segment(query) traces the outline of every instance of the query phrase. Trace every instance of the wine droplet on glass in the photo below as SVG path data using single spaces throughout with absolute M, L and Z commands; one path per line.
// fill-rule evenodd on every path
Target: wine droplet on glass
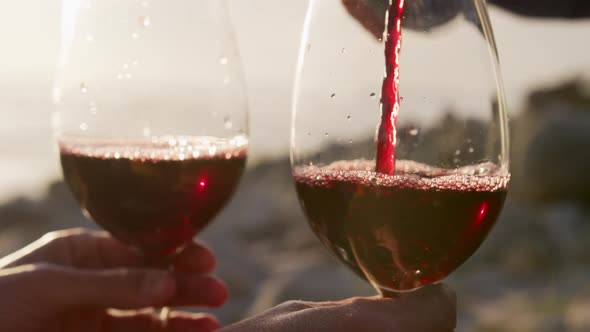
M 224 120 L 224 128 L 228 130 L 229 130 L 233 128 L 233 123 L 230 117 L 225 117 Z
M 138 18 L 138 22 L 141 27 L 146 28 L 147 28 L 152 24 L 151 19 L 149 16 L 139 16 Z

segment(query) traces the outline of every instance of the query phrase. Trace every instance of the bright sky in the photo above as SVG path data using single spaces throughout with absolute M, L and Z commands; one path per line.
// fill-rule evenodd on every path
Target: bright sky
M 34 190 L 49 178 L 59 174 L 54 152 L 52 148 L 49 121 L 52 107 L 50 96 L 59 38 L 59 0 L 2 0 L 0 15 L 0 39 L 2 46 L 0 57 L 0 102 L 3 118 L 0 122 L 0 150 L 3 160 L 0 164 L 0 202 L 10 193 Z M 306 7 L 305 1 L 271 0 L 229 0 L 247 81 L 251 116 L 252 154 L 255 158 L 286 153 L 288 148 L 291 95 L 294 69 L 302 22 Z M 491 14 L 497 38 L 511 112 L 518 110 L 531 87 L 556 83 L 565 78 L 583 74 L 590 76 L 590 45 L 587 41 L 590 31 L 590 20 L 573 22 L 523 19 L 499 10 L 493 10 Z M 20 141 L 18 149 L 14 145 L 15 140 Z

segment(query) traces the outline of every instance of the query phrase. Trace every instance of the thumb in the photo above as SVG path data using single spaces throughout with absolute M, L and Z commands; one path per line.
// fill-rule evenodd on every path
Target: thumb
M 31 271 L 31 277 L 43 285 L 41 298 L 60 308 L 85 307 L 95 307 L 125 309 L 133 309 L 164 305 L 173 298 L 176 291 L 176 281 L 170 272 L 161 270 L 137 269 L 89 270 L 82 270 L 52 265 L 44 265 Z
M 452 331 L 455 329 L 457 320 L 457 300 L 456 295 L 452 289 L 443 284 L 437 284 L 424 287 L 416 291 L 402 295 L 400 298 L 393 300 L 398 302 L 399 306 L 405 311 L 404 319 L 409 319 L 412 323 L 407 326 L 413 326 L 412 331 Z

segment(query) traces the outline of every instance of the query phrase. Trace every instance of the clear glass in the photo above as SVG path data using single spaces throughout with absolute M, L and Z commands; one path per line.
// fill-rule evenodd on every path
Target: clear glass
M 174 254 L 211 220 L 231 196 L 244 167 L 248 140 L 247 102 L 241 64 L 225 0 L 186 1 L 92 0 L 63 0 L 61 22 L 61 48 L 54 89 L 55 112 L 54 123 L 56 137 L 59 143 L 65 179 L 87 215 L 118 238 L 155 256 Z
M 388 184 L 409 181 L 402 173 L 412 173 L 440 192 L 446 192 L 451 188 L 432 185 L 446 176 L 466 177 L 464 191 L 479 191 L 489 185 L 505 188 L 509 180 L 508 119 L 496 48 L 484 0 L 408 1 L 402 20 L 403 36 L 400 64 L 401 107 L 397 124 L 396 158 L 398 162 L 396 178 L 374 173 L 375 137 L 380 118 L 380 95 L 385 67 L 383 33 L 388 2 L 384 0 L 362 1 L 310 0 L 300 50 L 293 104 L 291 159 L 300 200 L 315 233 L 336 256 L 383 294 L 407 292 L 441 280 L 459 266 L 477 249 L 492 227 L 505 197 L 498 196 L 489 216 L 483 203 L 476 205 L 470 196 L 442 197 L 432 193 L 413 194 L 416 200 L 427 200 L 426 205 L 414 204 L 408 193 L 400 200 L 409 203 L 404 206 L 387 201 Z M 486 225 L 471 236 L 466 223 L 456 229 L 451 226 L 453 214 L 446 214 L 451 208 L 486 215 Z M 335 196 L 320 196 L 317 191 L 311 195 L 306 182 L 331 190 L 344 190 Z M 364 186 L 347 186 L 342 184 L 352 178 L 375 181 Z M 413 218 L 421 229 L 399 230 Z M 411 248 L 418 243 L 438 245 L 438 252 L 424 244 L 421 249 Z M 352 225 L 364 218 L 365 226 Z M 436 238 L 449 242 L 444 245 L 436 242 Z M 303 178 L 314 173 L 317 179 Z M 375 193 L 367 196 L 363 190 Z M 358 245 L 361 237 L 365 245 Z M 427 216 L 432 220 L 422 223 Z

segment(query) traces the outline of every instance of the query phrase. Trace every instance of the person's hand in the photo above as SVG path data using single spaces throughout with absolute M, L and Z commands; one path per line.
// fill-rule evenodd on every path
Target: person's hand
M 590 18 L 590 1 L 585 0 L 490 0 L 488 2 L 521 15 L 537 17 L 578 18 Z M 446 23 L 458 15 L 462 9 L 462 4 L 457 0 L 424 0 L 420 1 L 406 0 L 407 11 L 403 21 L 403 26 L 421 31 L 430 29 Z M 351 16 L 355 18 L 358 22 L 376 38 L 382 38 L 385 27 L 385 14 L 389 5 L 389 0 L 341 0 L 344 6 Z M 414 17 L 413 13 L 421 13 L 421 17 Z M 428 14 L 425 10 L 429 10 Z
M 334 302 L 322 302 L 318 303 L 297 301 L 287 302 L 254 317 L 224 328 L 219 332 L 248 332 L 252 331 L 265 332 L 333 331 L 346 332 L 371 331 L 388 332 L 450 332 L 454 331 L 456 323 L 456 299 L 454 293 L 448 288 L 442 285 L 435 285 L 413 292 L 396 299 L 370 298 L 355 298 Z
M 580 18 L 586 18 L 590 17 L 590 1 L 586 0 L 511 0 L 489 0 L 489 2 L 519 14 L 522 15 L 538 17 L 556 17 L 573 19 Z
M 120 243 L 104 232 L 93 232 L 82 230 L 68 230 L 48 234 L 29 246 L 0 260 L 0 331 L 39 332 L 107 332 L 191 331 L 195 332 L 212 331 L 220 327 L 216 319 L 208 315 L 183 313 L 170 313 L 167 325 L 163 328 L 158 315 L 151 309 L 144 308 L 167 306 L 193 306 L 216 307 L 222 305 L 227 297 L 227 288 L 220 280 L 206 274 L 212 271 L 215 265 L 215 260 L 211 252 L 201 244 L 191 244 L 173 260 L 174 272 L 168 270 L 149 268 L 144 257 L 136 251 Z

